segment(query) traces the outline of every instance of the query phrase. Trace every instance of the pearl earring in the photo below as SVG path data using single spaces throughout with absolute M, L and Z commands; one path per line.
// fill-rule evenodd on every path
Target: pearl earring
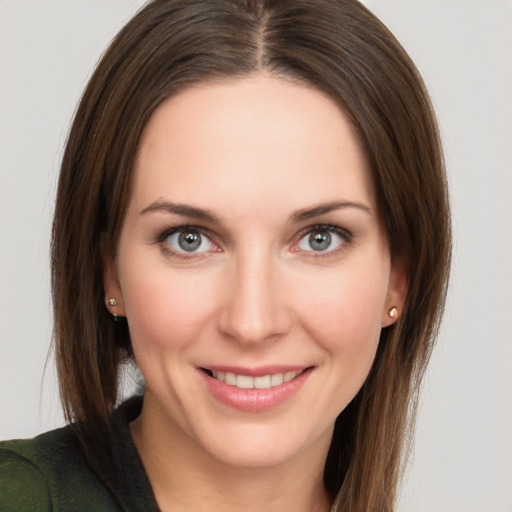
M 395 307 L 391 307 L 388 312 L 388 316 L 391 318 L 395 318 L 398 314 L 398 309 Z
M 117 303 L 114 298 L 109 298 L 107 301 L 108 306 L 109 306 L 112 308 L 117 305 Z M 114 317 L 114 321 L 117 322 L 118 318 L 118 316 L 114 313 L 112 313 L 113 317 Z

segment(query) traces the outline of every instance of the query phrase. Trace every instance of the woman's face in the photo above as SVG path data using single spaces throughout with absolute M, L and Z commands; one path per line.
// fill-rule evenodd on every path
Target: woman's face
M 335 419 L 360 389 L 372 365 L 382 327 L 392 323 L 387 310 L 402 304 L 405 278 L 399 268 L 392 267 L 389 252 L 378 218 L 372 181 L 365 156 L 347 119 L 332 100 L 316 90 L 280 79 L 258 75 L 243 79 L 202 84 L 171 97 L 156 110 L 142 136 L 134 168 L 133 189 L 114 261 L 106 259 L 105 296 L 117 299 L 116 313 L 127 317 L 135 356 L 147 383 L 142 420 L 199 453 L 238 466 L 267 466 L 328 450 Z

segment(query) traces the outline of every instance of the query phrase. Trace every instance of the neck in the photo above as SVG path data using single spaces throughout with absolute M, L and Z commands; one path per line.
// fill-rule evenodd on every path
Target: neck
M 155 421 L 155 415 L 145 415 L 144 411 L 131 426 L 132 436 L 141 458 L 160 509 L 164 512 L 183 512 L 193 510 L 199 512 L 227 512 L 243 510 L 247 512 L 281 512 L 286 509 L 298 512 L 326 512 L 330 510 L 330 503 L 323 484 L 323 471 L 330 439 L 280 464 L 262 467 L 243 467 L 227 464 L 202 451 L 188 436 L 168 422 Z

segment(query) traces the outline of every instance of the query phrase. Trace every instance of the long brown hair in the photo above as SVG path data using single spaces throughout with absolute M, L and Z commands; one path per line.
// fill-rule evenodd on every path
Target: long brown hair
M 52 277 L 55 318 L 54 338 L 61 396 L 66 418 L 90 433 L 108 433 L 110 413 L 116 401 L 119 363 L 131 354 L 129 333 L 126 322 L 113 323 L 105 307 L 102 277 L 102 249 L 115 248 L 130 192 L 130 177 L 139 139 L 149 118 L 162 101 L 180 89 L 216 77 L 241 77 L 259 71 L 309 84 L 331 96 L 351 119 L 371 164 L 382 224 L 392 255 L 406 266 L 409 292 L 400 318 L 393 326 L 383 329 L 375 361 L 363 388 L 337 419 L 332 445 L 325 465 L 325 484 L 337 511 L 385 512 L 393 509 L 406 443 L 412 424 L 419 385 L 432 349 L 444 305 L 450 257 L 450 219 L 444 167 L 436 121 L 422 79 L 408 56 L 387 28 L 356 0 L 154 0 L 139 12 L 118 34 L 98 65 L 79 104 L 68 139 L 62 163 L 53 228 Z

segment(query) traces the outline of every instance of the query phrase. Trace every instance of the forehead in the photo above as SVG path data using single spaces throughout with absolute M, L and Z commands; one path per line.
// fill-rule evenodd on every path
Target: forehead
M 285 193 L 301 202 L 313 203 L 328 200 L 338 200 L 345 194 L 360 195 L 359 199 L 373 200 L 373 188 L 365 155 L 359 143 L 354 129 L 344 113 L 333 100 L 318 90 L 278 78 L 257 75 L 237 80 L 207 82 L 187 89 L 168 99 L 155 111 L 142 135 L 134 167 L 133 198 L 143 208 L 143 203 L 162 196 L 172 195 L 171 199 L 209 201 L 213 192 L 232 202 L 236 194 L 256 199 L 260 196 L 277 200 Z

